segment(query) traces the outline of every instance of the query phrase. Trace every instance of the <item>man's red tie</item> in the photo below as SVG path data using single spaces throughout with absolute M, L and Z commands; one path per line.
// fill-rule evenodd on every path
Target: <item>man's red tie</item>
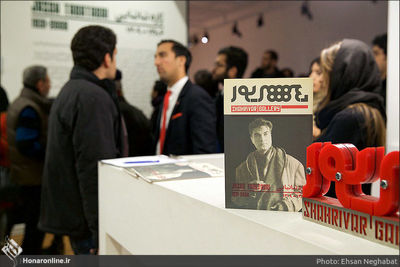
M 166 132 L 166 115 L 168 108 L 169 102 L 169 98 L 171 94 L 171 90 L 168 90 L 164 97 L 163 105 L 162 120 L 162 125 L 160 135 L 160 141 L 159 139 L 160 145 L 160 154 L 162 154 L 164 145 L 165 138 Z

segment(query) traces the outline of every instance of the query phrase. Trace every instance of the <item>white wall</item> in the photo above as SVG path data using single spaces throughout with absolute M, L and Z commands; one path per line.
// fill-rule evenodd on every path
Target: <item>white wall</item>
M 186 2 L 172 1 L 50 1 L 59 4 L 59 14 L 50 14 L 46 12 L 35 12 L 31 9 L 36 1 L 1 1 L 1 84 L 6 90 L 10 101 L 14 100 L 19 94 L 22 87 L 22 73 L 24 68 L 33 64 L 41 64 L 47 67 L 52 84 L 50 96 L 55 97 L 68 79 L 73 64 L 70 43 L 72 38 L 79 28 L 87 25 L 96 24 L 111 28 L 117 34 L 117 67 L 122 70 L 123 76 L 122 82 L 125 95 L 128 101 L 142 110 L 149 116 L 152 110 L 150 102 L 150 93 L 154 82 L 158 77 L 153 61 L 157 43 L 162 39 L 175 39 L 185 44 L 187 43 Z M 69 16 L 66 10 L 66 4 L 104 8 L 108 9 L 108 17 L 104 19 L 90 17 Z M 60 21 L 67 22 L 68 27 L 64 30 L 49 28 L 50 21 Z M 45 28 L 32 27 L 32 19 L 44 19 L 47 24 Z M 117 23 L 117 18 L 128 13 L 132 15 Z M 146 31 L 151 28 L 158 33 Z M 131 30 L 140 29 L 141 33 Z M 133 16 L 140 14 L 141 18 Z
M 227 24 L 218 28 L 208 29 L 210 40 L 207 44 L 199 44 L 191 48 L 194 57 L 191 69 L 191 77 L 199 69 L 211 69 L 217 53 L 220 48 L 231 45 L 242 47 L 249 53 L 249 63 L 244 77 L 249 77 L 254 69 L 260 64 L 261 56 L 266 49 L 275 49 L 279 54 L 279 68 L 290 67 L 298 74 L 307 72 L 312 59 L 318 56 L 321 50 L 331 44 L 344 38 L 351 38 L 358 39 L 370 44 L 374 37 L 387 31 L 387 1 L 379 1 L 375 3 L 371 1 L 308 1 L 310 9 L 313 15 L 313 21 L 309 20 L 300 14 L 300 9 L 303 1 L 282 1 L 279 8 L 264 12 L 264 26 L 257 28 L 256 23 L 258 15 L 239 21 L 238 26 L 243 35 L 241 39 L 232 34 L 232 24 Z
M 395 1 L 391 1 L 389 4 L 388 29 L 388 52 L 387 56 L 388 60 L 387 87 L 387 143 L 386 148 L 387 152 L 399 150 L 399 2 Z

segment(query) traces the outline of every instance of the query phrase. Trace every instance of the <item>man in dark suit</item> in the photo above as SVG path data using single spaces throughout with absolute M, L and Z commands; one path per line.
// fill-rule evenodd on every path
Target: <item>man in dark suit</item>
M 218 84 L 218 90 L 215 101 L 217 116 L 217 121 L 216 128 L 217 126 L 218 148 L 218 152 L 224 152 L 224 115 L 223 106 L 224 102 L 223 91 L 224 79 L 242 78 L 247 66 L 248 56 L 246 52 L 242 48 L 230 46 L 221 49 L 218 53 L 216 58 L 212 72 L 212 77 L 214 81 Z
M 189 50 L 181 44 L 173 40 L 163 40 L 158 44 L 154 62 L 161 80 L 168 86 L 158 118 L 157 123 L 158 127 L 155 129 L 156 145 L 156 154 L 174 155 L 197 154 L 212 153 L 216 151 L 216 122 L 215 107 L 211 98 L 204 89 L 191 83 L 187 76 L 187 72 L 191 62 L 191 55 Z
M 284 77 L 281 72 L 277 67 L 278 59 L 278 54 L 276 51 L 272 50 L 268 50 L 264 52 L 261 63 L 261 66 L 254 71 L 251 76 L 251 78 L 275 78 Z

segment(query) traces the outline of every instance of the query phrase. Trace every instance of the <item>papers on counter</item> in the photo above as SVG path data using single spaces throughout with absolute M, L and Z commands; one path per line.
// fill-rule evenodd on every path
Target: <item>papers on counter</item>
M 139 177 L 146 181 L 151 183 L 153 182 L 174 180 L 187 179 L 207 178 L 214 177 L 224 177 L 224 171 L 210 163 L 202 163 L 188 160 L 181 158 L 175 158 L 161 155 L 159 156 L 149 156 L 125 158 L 106 160 L 102 160 L 101 163 L 121 167 L 125 171 L 134 177 Z
M 170 163 L 183 162 L 187 160 L 184 160 L 186 159 L 169 157 L 164 155 L 160 155 L 156 156 L 148 156 L 134 157 L 120 158 L 107 160 L 103 160 L 101 161 L 102 163 L 125 168 L 125 167 L 142 166 L 154 165 Z

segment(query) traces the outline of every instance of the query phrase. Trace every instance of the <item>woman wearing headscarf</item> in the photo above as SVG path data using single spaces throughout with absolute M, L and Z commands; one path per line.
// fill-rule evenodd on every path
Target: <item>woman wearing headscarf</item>
M 379 94 L 380 90 L 380 75 L 378 67 L 375 62 L 372 52 L 366 44 L 357 40 L 346 39 L 325 49 L 321 53 L 321 64 L 323 75 L 324 88 L 328 88 L 326 97 L 321 103 L 316 115 L 316 121 L 317 125 L 321 130 L 321 134 L 316 140 L 316 142 L 351 143 L 361 150 L 367 147 L 371 147 L 384 146 L 386 131 L 385 122 L 386 116 L 382 98 Z M 369 194 L 370 186 L 363 186 L 364 192 Z M 332 195 L 333 189 L 332 185 L 328 195 Z

